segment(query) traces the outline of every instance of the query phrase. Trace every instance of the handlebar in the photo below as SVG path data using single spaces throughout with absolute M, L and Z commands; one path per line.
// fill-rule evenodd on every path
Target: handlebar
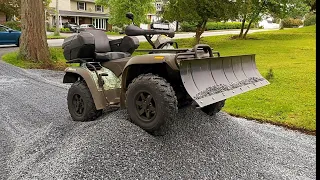
M 170 30 L 145 30 L 136 26 L 132 25 L 128 25 L 130 26 L 127 26 L 125 30 L 125 34 L 129 36 L 141 36 L 139 35 L 147 36 L 154 35 L 158 34 L 170 36 L 168 37 L 173 38 L 175 34 L 175 32 Z

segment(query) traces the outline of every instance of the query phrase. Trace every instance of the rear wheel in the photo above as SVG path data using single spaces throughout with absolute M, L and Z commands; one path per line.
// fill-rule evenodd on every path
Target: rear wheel
M 160 130 L 161 126 L 165 124 L 168 120 L 174 119 L 178 111 L 178 102 L 173 89 L 169 83 L 163 78 L 156 75 L 150 74 L 143 74 L 134 79 L 128 87 L 126 94 L 126 104 L 128 113 L 132 122 L 140 127 L 150 133 Z
M 102 112 L 102 110 L 96 110 L 96 108 L 91 94 L 84 80 L 81 81 L 78 81 L 73 84 L 69 89 L 67 99 L 69 112 L 71 116 L 74 121 L 90 121 L 94 120 L 100 116 L 101 116 Z
M 222 100 L 222 101 L 217 102 L 213 104 L 206 106 L 200 109 L 203 111 L 203 112 L 210 116 L 212 116 L 221 111 L 222 108 L 224 107 L 225 103 L 226 100 Z

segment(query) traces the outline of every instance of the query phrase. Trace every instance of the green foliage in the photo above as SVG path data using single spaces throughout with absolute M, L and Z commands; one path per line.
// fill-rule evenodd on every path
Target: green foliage
M 234 14 L 230 9 L 232 2 L 224 0 L 214 0 L 216 1 L 208 0 L 169 0 L 169 2 L 165 5 L 164 9 L 163 18 L 171 22 L 175 21 L 182 22 L 186 22 L 195 25 L 196 27 L 195 43 L 198 44 L 200 39 L 201 34 L 205 31 L 206 25 L 209 19 L 217 21 L 231 19 Z
M 73 32 L 68 28 L 60 28 L 60 32 L 65 33 Z M 56 30 L 56 28 L 54 27 L 51 27 L 47 28 L 47 31 L 51 32 L 55 32 Z M 58 34 L 57 36 L 59 36 Z
M 54 27 L 50 27 L 46 29 L 48 30 L 47 31 L 51 32 L 55 32 L 56 28 Z
M 269 81 L 273 79 L 274 79 L 274 74 L 272 68 L 270 68 L 267 73 L 265 77 L 268 81 Z
M 21 4 L 21 0 L 1 0 L 0 7 L 0 12 L 4 12 L 7 16 L 11 17 L 15 15 L 16 16 L 20 16 L 20 10 Z
M 303 24 L 302 20 L 298 19 L 288 18 L 286 19 L 284 19 L 283 22 L 283 27 L 286 28 L 292 28 L 297 27 L 303 25 Z
M 70 32 L 72 31 L 68 28 L 60 28 L 60 32 Z
M 316 14 L 314 13 L 309 13 L 305 16 L 304 25 L 305 26 L 315 25 L 316 23 Z
M 4 25 L 12 29 L 16 30 L 21 31 L 21 22 L 15 21 L 8 21 L 4 23 Z
M 231 18 L 232 18 L 229 12 L 229 8 L 232 4 L 231 2 L 223 0 L 209 1 L 211 0 L 169 0 L 169 2 L 164 8 L 164 19 L 171 21 L 171 22 L 176 20 L 180 22 L 187 22 L 192 24 L 196 24 L 197 26 L 203 22 L 204 21 L 208 21 L 208 19 L 219 20 L 225 20 Z
M 16 17 L 20 17 L 21 1 L 22 0 L 1 0 L 0 5 L 0 12 L 4 12 L 7 16 L 11 17 L 15 15 Z M 45 8 L 47 8 L 52 0 L 43 0 L 43 1 Z
M 279 1 L 273 0 L 268 3 L 268 13 L 272 14 L 273 17 L 282 19 L 289 18 L 300 18 L 308 12 L 310 11 L 310 7 L 305 1 L 297 0 L 277 0 Z
M 241 22 L 208 22 L 205 29 L 206 31 L 211 30 L 215 30 L 232 29 L 241 29 Z M 181 31 L 186 32 L 195 32 L 197 27 L 196 26 L 195 24 L 191 24 L 186 22 L 184 22 L 180 24 L 181 28 Z M 245 28 L 249 27 L 248 26 L 248 23 L 245 23 Z M 251 24 L 251 28 L 255 27 L 254 26 L 254 24 Z
M 209 22 L 208 24 L 207 22 L 206 30 L 214 30 L 231 29 L 240 29 L 241 27 L 241 22 Z M 249 24 L 247 23 L 245 23 L 245 28 L 247 28 Z M 253 25 L 252 23 L 250 28 L 253 28 L 254 27 L 254 23 Z
M 96 3 L 108 7 L 110 10 L 110 18 L 109 23 L 116 26 L 121 27 L 121 28 L 131 23 L 131 21 L 130 20 L 126 18 L 125 13 L 130 12 L 134 14 L 134 20 L 135 24 L 139 25 L 142 23 L 149 23 L 149 22 L 146 15 L 149 13 L 153 13 L 155 10 L 154 3 L 153 5 L 154 0 L 102 0 L 95 0 Z

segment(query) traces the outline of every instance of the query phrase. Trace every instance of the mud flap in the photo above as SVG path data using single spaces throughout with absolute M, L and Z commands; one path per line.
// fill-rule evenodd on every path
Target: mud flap
M 255 59 L 255 55 L 242 55 L 240 56 L 212 57 L 203 59 L 186 59 L 180 61 L 180 74 L 185 88 L 189 94 L 197 103 L 200 108 L 220 101 L 261 87 L 270 84 L 266 79 L 262 77 L 256 67 Z

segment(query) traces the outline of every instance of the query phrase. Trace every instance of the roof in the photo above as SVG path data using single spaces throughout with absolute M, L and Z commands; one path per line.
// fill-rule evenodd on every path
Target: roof
M 107 14 L 103 14 L 93 13 L 83 12 L 71 11 L 59 10 L 60 17 L 61 16 L 74 16 L 89 17 L 107 18 L 109 18 L 109 15 Z

